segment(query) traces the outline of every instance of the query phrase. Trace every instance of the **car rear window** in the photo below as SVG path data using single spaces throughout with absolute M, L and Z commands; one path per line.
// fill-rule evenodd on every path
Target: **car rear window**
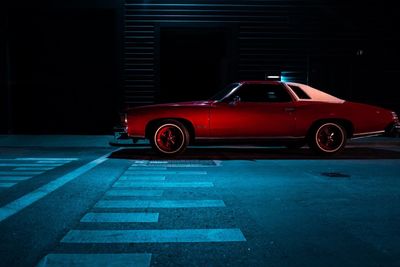
M 294 85 L 289 85 L 289 86 L 294 92 L 298 97 L 300 99 L 310 99 L 312 98 L 299 87 Z

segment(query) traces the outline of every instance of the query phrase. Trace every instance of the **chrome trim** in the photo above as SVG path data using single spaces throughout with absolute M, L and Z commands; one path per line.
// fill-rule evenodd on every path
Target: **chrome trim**
M 368 132 L 353 134 L 352 140 L 353 139 L 355 139 L 365 137 L 377 136 L 385 133 L 385 130 L 383 130 L 379 131 Z
M 295 137 L 293 136 L 279 136 L 277 137 L 197 137 L 194 139 L 199 140 L 206 140 L 208 139 L 213 140 L 228 139 L 232 140 L 247 139 L 251 140 L 258 139 L 262 140 L 263 139 L 267 140 L 270 139 L 303 139 L 306 137 L 304 136 Z
M 227 98 L 229 97 L 237 90 L 243 85 L 243 82 L 236 83 L 239 84 L 235 87 L 227 94 L 222 98 L 219 100 L 215 100 L 218 102 L 222 102 Z

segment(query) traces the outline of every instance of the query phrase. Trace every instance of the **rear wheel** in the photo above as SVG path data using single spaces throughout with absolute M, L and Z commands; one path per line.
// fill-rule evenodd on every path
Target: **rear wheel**
M 321 154 L 325 154 L 327 155 L 336 153 L 340 151 L 345 147 L 346 141 L 346 132 L 344 128 L 340 124 L 333 122 L 325 122 L 327 123 L 322 123 L 316 126 L 311 132 L 309 138 L 309 146 L 315 151 Z
M 161 154 L 166 155 L 176 155 L 182 153 L 186 148 L 189 142 L 189 133 L 185 126 L 181 122 L 174 120 L 165 120 L 158 124 L 154 128 L 150 141 L 153 148 L 154 149 Z

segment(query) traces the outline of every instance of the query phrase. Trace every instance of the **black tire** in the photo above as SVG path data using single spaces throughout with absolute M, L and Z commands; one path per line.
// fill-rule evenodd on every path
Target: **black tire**
M 338 123 L 334 122 L 325 122 L 319 124 L 312 128 L 308 137 L 308 142 L 310 147 L 316 152 L 320 154 L 327 155 L 331 155 L 339 152 L 343 150 L 346 144 L 347 138 L 346 131 L 343 126 Z
M 187 129 L 181 122 L 174 120 L 165 120 L 155 125 L 150 136 L 150 142 L 154 150 L 162 155 L 168 156 L 172 156 L 177 155 L 185 151 L 189 143 L 190 138 L 189 133 Z

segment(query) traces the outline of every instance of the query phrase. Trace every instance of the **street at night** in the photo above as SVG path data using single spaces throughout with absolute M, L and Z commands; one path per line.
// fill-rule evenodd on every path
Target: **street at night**
M 398 204 L 400 199 L 400 147 L 397 138 L 374 138 L 352 141 L 342 154 L 328 158 L 314 155 L 306 148 L 294 151 L 285 148 L 237 147 L 190 147 L 184 154 L 170 160 L 156 155 L 147 144 L 113 147 L 108 145 L 108 137 L 39 137 L 24 137 L 2 136 L 1 141 L 0 176 L 0 207 L 1 266 L 398 266 L 400 262 L 399 232 L 400 208 Z
M 393 1 L 248 0 L 55 0 L 46 1 L 0 0 L 0 267 L 331 267 L 400 267 L 400 90 L 397 81 L 400 76 L 400 43 L 399 4 Z

